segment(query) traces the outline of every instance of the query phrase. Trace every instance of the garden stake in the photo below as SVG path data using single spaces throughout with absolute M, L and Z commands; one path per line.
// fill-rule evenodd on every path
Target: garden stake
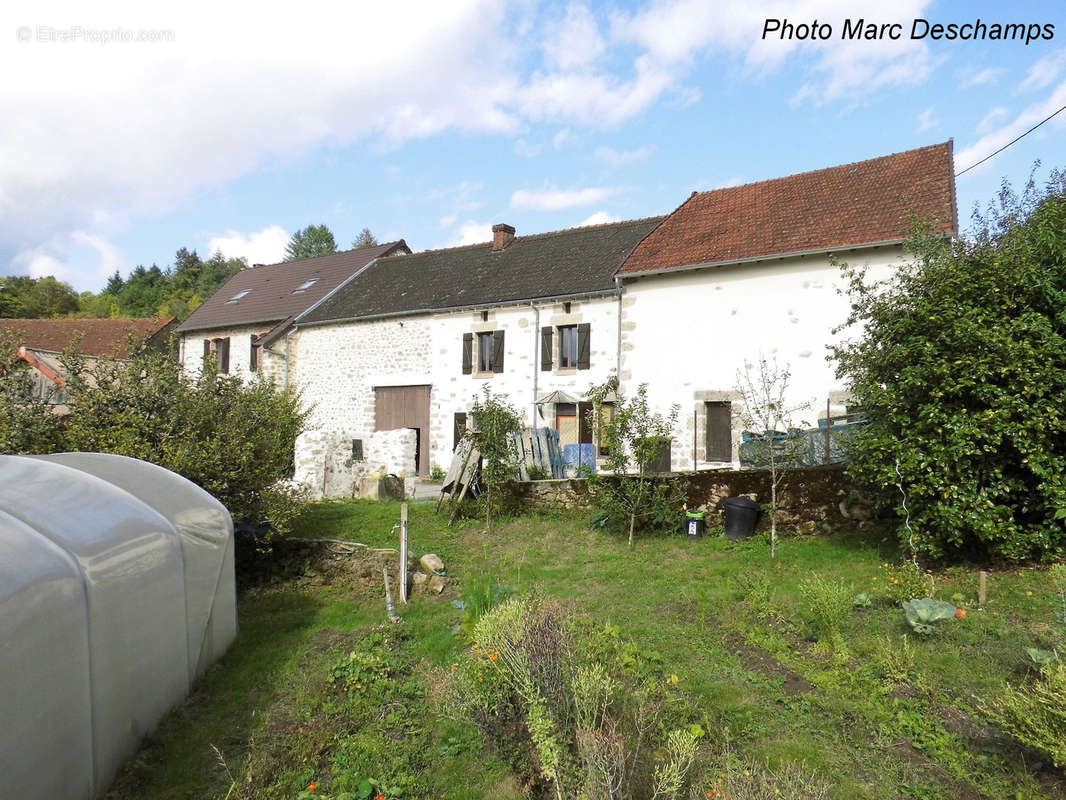
M 979 571 L 979 580 L 978 603 L 979 608 L 984 605 L 986 601 L 987 575 L 987 572 L 982 570 L 983 571 Z
M 400 539 L 399 573 L 400 575 L 400 594 L 401 602 L 406 604 L 408 600 L 407 586 L 408 572 L 407 566 L 408 558 L 408 505 L 405 501 L 401 506 Z
M 396 613 L 393 601 L 388 572 L 387 564 L 383 563 L 382 566 L 385 586 L 386 606 L 387 616 L 390 622 L 400 622 L 401 618 Z

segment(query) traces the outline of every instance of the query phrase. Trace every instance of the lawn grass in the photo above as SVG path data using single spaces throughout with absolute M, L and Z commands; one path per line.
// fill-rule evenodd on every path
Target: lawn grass
M 451 584 L 442 598 L 419 597 L 400 610 L 410 635 L 402 651 L 412 671 L 428 687 L 463 645 L 450 631 L 461 615 L 449 602 L 486 575 L 523 592 L 539 591 L 561 598 L 578 612 L 618 626 L 645 650 L 655 651 L 679 678 L 713 743 L 772 766 L 797 761 L 832 783 L 834 798 L 1062 797 L 1062 773 L 1034 768 L 1033 756 L 1015 748 L 982 723 L 977 699 L 997 696 L 1005 683 L 1024 680 L 1024 647 L 1048 645 L 1053 618 L 1049 580 L 1041 569 L 1000 570 L 990 575 L 988 601 L 976 610 L 977 574 L 971 569 L 952 569 L 934 575 L 937 597 L 963 596 L 971 610 L 967 619 L 947 621 L 929 641 L 909 635 L 900 609 L 883 602 L 847 613 L 835 652 L 814 643 L 799 583 L 812 574 L 846 582 L 853 592 L 873 591 L 898 556 L 892 540 L 858 532 L 825 537 L 782 539 L 775 561 L 761 539 L 731 544 L 719 535 L 693 541 L 671 536 L 639 540 L 631 550 L 620 540 L 588 528 L 586 515 L 537 515 L 502 521 L 490 535 L 477 520 L 449 528 L 430 502 L 411 505 L 411 550 L 436 553 L 444 560 Z M 118 781 L 111 798 L 225 797 L 230 783 L 209 745 L 219 745 L 233 776 L 241 778 L 269 752 L 276 754 L 272 785 L 256 784 L 250 796 L 290 798 L 312 778 L 326 790 L 341 783 L 352 740 L 341 723 L 327 725 L 338 737 L 313 732 L 315 721 L 363 711 L 329 707 L 343 701 L 323 690 L 322 675 L 384 616 L 383 600 L 353 599 L 329 587 L 247 592 L 240 601 L 241 634 L 228 655 L 208 674 L 188 703 L 171 715 Z M 484 798 L 521 797 L 514 779 L 470 729 L 434 715 L 431 697 L 417 701 L 419 726 L 412 740 L 433 758 L 412 761 L 425 797 Z M 298 528 L 299 536 L 352 540 L 378 547 L 394 545 L 398 502 L 324 502 L 309 507 Z M 267 741 L 280 737 L 291 744 L 265 751 Z M 293 709 L 304 709 L 305 734 Z

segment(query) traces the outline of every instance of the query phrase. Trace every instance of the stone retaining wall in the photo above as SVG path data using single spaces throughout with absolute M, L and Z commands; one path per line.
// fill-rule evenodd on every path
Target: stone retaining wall
M 784 478 L 779 488 L 780 523 L 807 531 L 865 518 L 866 507 L 850 506 L 853 495 L 840 464 L 791 470 Z M 708 526 L 722 523 L 725 498 L 751 494 L 760 503 L 770 503 L 770 475 L 768 471 L 723 469 L 676 474 L 685 492 L 689 509 L 701 509 L 708 512 Z M 574 479 L 535 481 L 514 484 L 517 496 L 532 507 L 544 509 L 566 509 L 589 508 L 587 480 Z
M 416 432 L 410 429 L 380 431 L 364 436 L 343 432 L 305 431 L 296 440 L 294 481 L 306 487 L 312 499 L 327 497 L 346 498 L 363 496 L 363 488 L 372 485 L 376 487 L 376 482 L 363 480 L 373 476 L 396 475 L 405 481 L 405 495 L 412 495 L 417 471 L 415 464 Z M 363 439 L 363 459 L 359 461 L 352 460 L 352 439 Z

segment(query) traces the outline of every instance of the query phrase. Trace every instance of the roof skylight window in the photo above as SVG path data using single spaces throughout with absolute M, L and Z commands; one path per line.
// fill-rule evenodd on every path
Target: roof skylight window
M 316 277 L 308 280 L 298 286 L 292 293 L 301 293 L 306 291 L 317 282 L 320 278 Z
M 235 303 L 249 294 L 251 290 L 249 289 L 240 291 L 227 301 L 227 303 Z

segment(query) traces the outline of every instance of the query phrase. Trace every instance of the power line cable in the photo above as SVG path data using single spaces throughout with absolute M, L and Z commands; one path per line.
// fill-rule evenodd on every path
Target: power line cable
M 1047 117 L 1036 124 L 1026 131 L 984 158 L 975 163 L 963 170 L 955 174 L 956 178 L 969 171 L 995 156 L 1032 132 L 1066 109 L 1066 104 Z

